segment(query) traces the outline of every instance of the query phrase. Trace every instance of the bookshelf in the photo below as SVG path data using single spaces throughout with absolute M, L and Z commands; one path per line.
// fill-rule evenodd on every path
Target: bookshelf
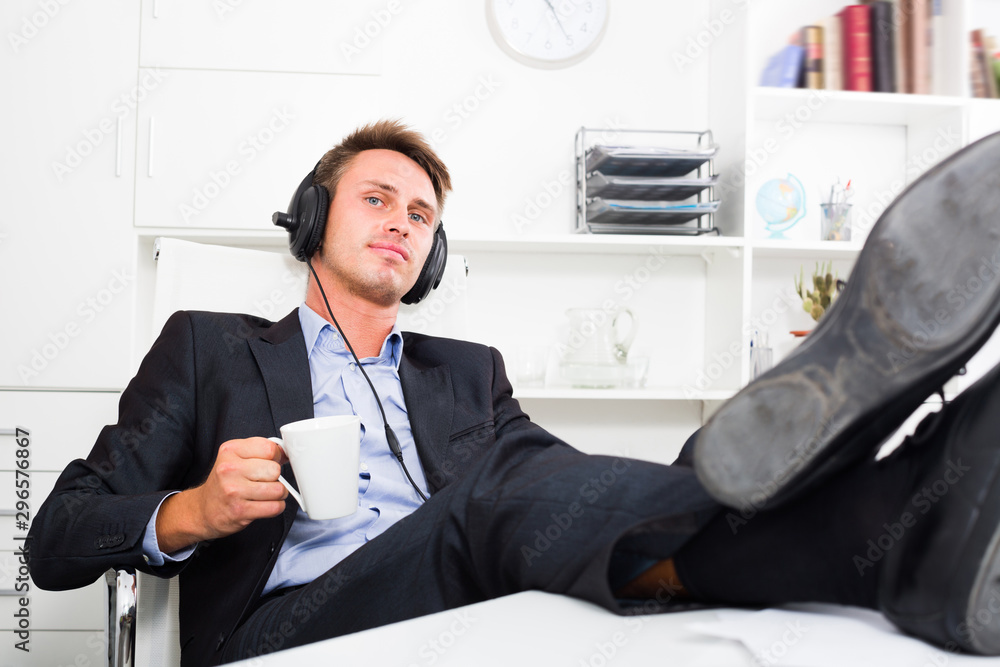
M 788 298 L 800 266 L 809 274 L 817 262 L 831 262 L 839 277 L 847 278 L 870 227 L 901 190 L 929 168 L 968 143 L 1000 129 L 1000 100 L 970 98 L 969 31 L 979 27 L 1000 38 L 1000 0 L 962 0 L 946 3 L 936 33 L 943 49 L 938 71 L 946 73 L 935 95 L 771 88 L 757 85 L 770 57 L 800 28 L 837 13 L 850 2 L 840 0 L 799 3 L 788 0 L 760 0 L 751 3 L 711 0 L 708 20 L 728 10 L 737 16 L 716 39 L 709 54 L 709 124 L 723 149 L 717 164 L 723 203 L 715 221 L 724 234 L 743 237 L 746 250 L 742 266 L 743 358 L 749 359 L 749 334 L 760 325 L 770 328 L 776 361 L 793 349 L 796 342 L 781 337 L 791 330 L 812 328 L 812 320 Z M 805 186 L 807 214 L 785 238 L 771 238 L 756 210 L 757 191 L 767 180 L 791 173 Z M 833 179 L 854 179 L 853 236 L 848 243 L 819 241 L 819 201 Z M 967 386 L 977 376 L 971 362 L 969 375 L 954 387 Z M 741 381 L 749 381 L 748 360 Z

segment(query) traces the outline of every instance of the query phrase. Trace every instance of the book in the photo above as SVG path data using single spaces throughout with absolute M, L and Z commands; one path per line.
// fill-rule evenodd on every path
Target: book
M 984 69 L 981 64 L 982 60 L 983 45 L 977 38 L 977 31 L 970 32 L 970 46 L 969 71 L 972 96 L 976 98 L 984 98 L 989 96 L 988 93 Z
M 873 75 L 873 90 L 880 92 L 895 92 L 896 88 L 895 77 L 895 53 L 894 46 L 895 28 L 893 24 L 893 7 L 891 2 L 883 0 L 870 3 L 871 13 L 870 20 L 871 24 Z
M 999 92 L 1000 90 L 1000 51 L 998 51 L 996 42 L 994 38 L 991 36 L 986 38 L 984 46 L 986 52 L 992 56 L 993 72 Z
M 842 53 L 841 20 L 839 16 L 835 15 L 827 17 L 820 22 L 824 32 L 823 49 L 824 83 L 827 90 L 843 90 L 842 73 L 843 66 Z
M 946 22 L 943 12 L 943 0 L 931 0 L 931 21 L 930 25 L 931 53 L 931 93 L 937 95 L 944 95 L 951 92 L 951 83 L 948 79 L 948 52 L 946 48 Z
M 840 13 L 842 29 L 842 48 L 844 68 L 844 90 L 872 91 L 871 39 L 870 28 L 870 11 L 867 5 L 847 5 Z
M 918 94 L 930 94 L 931 90 L 930 79 L 930 49 L 929 40 L 930 12 L 929 0 L 902 0 L 905 12 L 908 4 L 910 8 L 910 84 L 911 92 Z
M 911 39 L 910 16 L 912 9 L 910 5 L 911 0 L 895 0 L 893 8 L 893 22 L 896 30 L 895 35 L 896 76 L 896 93 L 912 93 L 912 83 L 910 78 L 911 60 L 910 43 Z
M 761 79 L 761 86 L 780 87 L 792 88 L 797 86 L 800 77 L 804 56 L 804 50 L 800 45 L 790 44 L 784 47 L 770 59 Z
M 988 47 L 987 38 L 983 30 L 977 29 L 972 32 L 973 45 L 976 56 L 975 60 L 970 64 L 970 68 L 979 68 L 982 73 L 984 94 L 983 97 L 998 98 L 998 88 L 993 61 L 992 52 Z
M 803 78 L 803 83 L 802 87 L 810 89 L 824 89 L 824 81 L 823 52 L 824 36 L 822 26 L 807 26 L 802 29 L 801 40 L 804 51 Z

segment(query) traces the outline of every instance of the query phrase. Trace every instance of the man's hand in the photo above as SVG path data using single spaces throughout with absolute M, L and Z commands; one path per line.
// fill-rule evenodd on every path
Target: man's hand
M 273 517 L 284 511 L 287 491 L 278 479 L 282 462 L 286 460 L 280 446 L 263 437 L 227 441 L 220 446 L 213 468 L 203 484 L 171 496 L 164 501 L 157 516 L 156 535 L 160 550 L 165 553 L 176 551 L 199 541 L 227 536 L 243 529 L 255 519 Z

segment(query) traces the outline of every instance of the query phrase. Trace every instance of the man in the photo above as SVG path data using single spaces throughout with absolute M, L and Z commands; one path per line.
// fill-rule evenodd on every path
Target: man
M 678 600 L 762 604 L 810 599 L 880 608 L 903 629 L 948 648 L 1000 654 L 1000 620 L 983 619 L 1000 565 L 991 546 L 1000 534 L 1000 453 L 993 423 L 1000 398 L 997 370 L 923 424 L 914 437 L 885 459 L 874 461 L 880 440 L 960 367 L 988 336 L 1000 317 L 1000 281 L 982 282 L 957 308 L 949 290 L 977 272 L 977 266 L 941 256 L 946 245 L 956 257 L 1000 254 L 1000 230 L 992 212 L 999 208 L 1000 136 L 973 145 L 920 180 L 885 213 L 860 257 L 848 289 L 799 352 L 730 401 L 686 446 L 675 466 L 581 454 L 530 422 L 513 398 L 498 352 L 484 346 L 397 332 L 395 314 L 431 254 L 449 180 L 446 168 L 419 136 L 394 122 L 362 127 L 323 157 L 314 177 L 331 198 L 312 192 L 328 215 L 318 248 L 307 251 L 314 271 L 303 306 L 276 323 L 241 315 L 178 313 L 170 319 L 121 399 L 118 425 L 105 427 L 87 460 L 71 463 L 31 525 L 31 574 L 38 585 L 55 590 L 85 585 L 113 565 L 181 577 L 181 643 L 183 664 L 219 664 L 523 590 L 539 589 L 586 599 L 620 613 Z M 343 412 L 359 413 L 364 425 L 358 513 L 342 520 L 312 521 L 287 497 L 277 475 L 292 475 L 272 437 L 285 422 Z M 890 528 L 894 545 L 876 558 L 864 549 Z M 905 359 L 894 366 L 892 353 L 907 344 Z M 389 448 L 397 438 L 405 470 Z M 928 311 L 937 333 L 924 332 Z

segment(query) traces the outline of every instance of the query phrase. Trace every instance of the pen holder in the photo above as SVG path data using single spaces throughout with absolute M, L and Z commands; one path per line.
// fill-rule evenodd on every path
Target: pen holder
M 821 240 L 832 241 L 851 241 L 851 236 L 850 210 L 852 205 L 848 203 L 821 203 Z

